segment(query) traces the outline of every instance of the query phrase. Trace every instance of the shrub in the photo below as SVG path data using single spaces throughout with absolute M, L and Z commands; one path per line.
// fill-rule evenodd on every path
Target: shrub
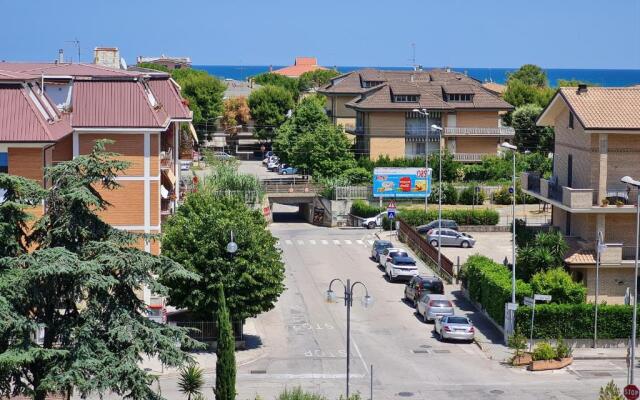
M 532 243 L 535 237 L 536 233 L 531 227 L 527 227 L 525 221 L 521 219 L 516 219 L 516 243 L 518 248 L 522 248 Z
M 616 384 L 612 380 L 605 386 L 600 388 L 599 396 L 598 400 L 625 400 L 625 398 Z
M 586 298 L 586 287 L 580 283 L 573 281 L 571 277 L 562 267 L 559 267 L 536 273 L 531 279 L 530 284 L 534 293 L 545 294 L 551 295 L 553 303 L 568 303 L 577 304 L 584 303 Z
M 290 390 L 286 389 L 277 397 L 277 400 L 326 400 L 325 397 L 318 394 L 306 392 L 300 387 L 295 388 Z
M 454 186 L 450 183 L 443 183 L 442 188 L 442 204 L 448 204 L 453 205 L 457 203 L 458 197 L 458 193 Z M 440 186 L 438 183 L 432 183 L 432 190 L 428 200 L 429 202 L 434 204 L 439 202 L 439 198 Z
M 519 249 L 517 256 L 517 267 L 516 271 L 519 277 L 528 281 L 535 273 L 563 265 L 564 256 L 568 250 L 568 246 L 562 234 L 557 230 L 552 232 L 541 232 L 536 235 L 533 241 L 529 246 Z
M 570 346 L 568 346 L 562 338 L 558 338 L 556 342 L 556 347 L 555 349 L 557 358 L 560 359 L 570 357 L 572 354 L 572 350 Z
M 527 346 L 527 339 L 524 335 L 519 332 L 516 332 L 508 338 L 508 347 L 514 350 L 514 357 L 518 357 L 522 355 Z
M 533 337 L 549 339 L 560 337 L 570 339 L 592 339 L 594 330 L 594 304 L 537 304 L 536 307 Z M 598 310 L 598 339 L 615 339 L 626 338 L 630 335 L 632 323 L 632 306 L 600 304 Z M 523 332 L 530 332 L 531 314 L 531 307 L 521 306 L 516 310 L 516 330 Z
M 442 210 L 442 218 L 454 220 L 461 225 L 496 225 L 499 220 L 499 214 L 495 210 L 483 208 L 472 210 L 467 209 L 449 210 Z M 410 225 L 416 226 L 428 223 L 438 218 L 438 210 L 430 210 L 426 212 L 423 210 L 402 210 L 402 219 Z
M 366 169 L 361 167 L 354 167 L 346 170 L 339 176 L 343 177 L 350 185 L 371 184 L 372 178 L 372 173 Z
M 511 205 L 513 201 L 512 195 L 509 191 L 510 185 L 504 185 L 499 189 L 493 193 L 493 201 L 495 204 L 506 205 Z M 522 190 L 520 182 L 516 182 L 516 204 L 534 204 L 539 203 L 537 199 L 531 196 L 525 194 Z
M 501 325 L 504 320 L 504 311 L 505 303 L 511 302 L 511 274 L 509 270 L 502 265 L 486 257 L 478 255 L 472 255 L 463 266 L 464 273 L 463 276 L 463 282 L 469 293 L 471 299 L 481 304 L 494 321 Z M 516 283 L 516 297 L 517 301 L 522 301 L 523 297 L 532 295 L 531 287 L 525 282 L 518 280 Z
M 357 200 L 352 203 L 350 214 L 363 218 L 368 218 L 377 215 L 383 211 L 383 208 L 376 206 L 370 205 L 365 201 L 361 200 Z
M 467 186 L 460 192 L 458 201 L 460 204 L 471 205 L 475 204 L 476 205 L 480 205 L 484 203 L 486 196 L 483 190 L 476 190 L 477 186 Z
M 550 343 L 546 342 L 539 342 L 533 350 L 532 357 L 534 361 L 545 360 L 551 360 L 556 358 L 557 356 L 556 350 L 554 348 Z

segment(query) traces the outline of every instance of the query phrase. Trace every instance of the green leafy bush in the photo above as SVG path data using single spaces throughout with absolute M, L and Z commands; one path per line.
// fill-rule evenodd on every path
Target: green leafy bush
M 476 205 L 481 205 L 485 202 L 486 194 L 481 190 L 476 190 L 477 186 L 471 185 L 466 187 L 460 192 L 458 200 L 459 204 L 471 205 L 475 204 Z
M 306 392 L 300 387 L 295 388 L 290 390 L 286 388 L 277 398 L 277 400 L 327 400 L 326 397 L 314 393 Z
M 551 360 L 556 358 L 557 356 L 556 350 L 554 348 L 549 342 L 539 342 L 533 350 L 532 357 L 534 361 L 547 360 Z
M 496 204 L 505 205 L 509 205 L 513 203 L 512 195 L 509 191 L 510 185 L 503 185 L 500 189 L 493 193 L 493 202 Z M 520 182 L 516 182 L 516 204 L 534 204 L 539 203 L 537 199 L 524 193 L 522 190 Z
M 611 380 L 608 384 L 600 388 L 599 396 L 598 400 L 625 400 L 625 398 L 616 384 Z
M 483 208 L 479 208 L 474 210 L 466 209 L 446 210 L 442 210 L 442 218 L 454 220 L 460 225 L 496 225 L 499 221 L 499 216 L 498 212 L 492 209 Z M 423 210 L 402 210 L 402 219 L 410 225 L 415 226 L 426 224 L 438 218 L 438 210 L 430 210 L 426 212 Z
M 560 337 L 570 339 L 592 339 L 594 330 L 594 304 L 550 304 L 536 304 L 534 330 L 533 334 L 535 338 L 543 338 L 550 339 Z M 625 338 L 630 335 L 632 323 L 632 306 L 600 304 L 598 310 L 598 339 L 616 339 Z M 531 314 L 531 307 L 521 306 L 516 310 L 516 329 L 522 332 L 530 332 Z
M 554 303 L 568 303 L 577 304 L 584 303 L 586 299 L 586 288 L 583 284 L 573 281 L 571 277 L 562 267 L 559 267 L 539 272 L 533 275 L 530 281 L 530 284 L 534 293 L 551 295 Z
M 572 356 L 572 351 L 571 347 L 567 345 L 565 341 L 561 338 L 558 338 L 556 342 L 556 347 L 555 349 L 557 358 L 559 359 L 566 358 Z
M 363 218 L 367 218 L 375 216 L 382 212 L 384 209 L 377 206 L 369 205 L 366 201 L 362 200 L 355 200 L 352 204 L 350 214 Z
M 524 352 L 527 347 L 527 339 L 524 335 L 519 332 L 516 332 L 508 338 L 508 347 L 514 350 L 514 357 L 518 357 L 522 356 Z
M 457 204 L 458 198 L 458 193 L 454 186 L 450 183 L 443 183 L 442 188 L 442 204 L 448 204 L 453 205 Z M 440 185 L 437 183 L 432 183 L 432 188 L 431 193 L 429 197 L 429 202 L 434 204 L 439 202 Z
M 517 263 L 516 272 L 520 278 L 529 281 L 534 274 L 541 271 L 558 267 L 563 265 L 564 257 L 568 250 L 568 246 L 562 234 L 558 231 L 553 231 L 549 232 L 541 232 L 536 235 L 533 241 L 530 245 L 519 249 L 517 256 Z
M 342 177 L 351 185 L 371 184 L 372 180 L 372 173 L 366 169 L 361 167 L 354 167 L 346 170 L 340 175 Z
M 484 256 L 476 255 L 472 255 L 463 266 L 463 282 L 469 293 L 470 298 L 481 305 L 496 323 L 502 325 L 504 318 L 504 311 L 505 303 L 511 302 L 511 274 L 509 270 L 502 265 Z M 526 296 L 530 297 L 532 294 L 531 286 L 519 279 L 516 283 L 516 300 L 520 302 Z M 526 330 L 520 330 L 521 333 Z

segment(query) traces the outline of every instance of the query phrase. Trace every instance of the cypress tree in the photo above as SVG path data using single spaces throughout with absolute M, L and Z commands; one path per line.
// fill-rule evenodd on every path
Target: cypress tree
M 229 314 L 226 304 L 223 285 L 218 285 L 218 304 L 217 317 L 218 337 L 216 353 L 217 354 L 216 369 L 216 381 L 215 394 L 216 400 L 231 400 L 235 399 L 236 393 L 235 386 L 236 376 L 235 353 L 235 341 Z

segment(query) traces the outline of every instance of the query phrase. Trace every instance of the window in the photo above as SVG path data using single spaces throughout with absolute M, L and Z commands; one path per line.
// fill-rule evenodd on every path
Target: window
M 8 173 L 8 153 L 4 152 L 0 152 L 0 173 Z
M 393 97 L 393 101 L 396 102 L 417 102 L 419 97 L 418 95 L 394 95 Z
M 363 81 L 362 83 L 362 87 L 365 88 L 370 88 L 379 85 L 383 83 L 382 81 Z
M 455 93 L 457 94 L 448 94 L 448 100 L 451 101 L 470 102 L 472 101 L 473 94 L 459 94 Z
M 569 112 L 569 122 L 568 127 L 571 129 L 575 128 L 574 127 L 574 116 L 572 112 Z

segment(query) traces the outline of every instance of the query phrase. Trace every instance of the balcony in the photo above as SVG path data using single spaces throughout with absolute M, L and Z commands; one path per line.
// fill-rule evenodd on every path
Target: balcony
M 607 190 L 603 197 L 607 201 L 603 202 L 597 202 L 600 197 L 598 191 L 590 188 L 574 188 L 560 185 L 553 180 L 541 179 L 538 172 L 526 172 L 521 175 L 522 186 L 526 193 L 548 203 L 570 212 L 579 213 L 629 213 L 634 212 L 637 198 L 637 190 L 613 188 Z
M 167 169 L 174 170 L 174 165 L 173 154 L 172 149 L 168 149 L 170 150 L 160 152 L 160 165 L 161 169 Z
M 489 156 L 492 154 L 484 153 L 454 153 L 453 156 L 454 160 L 457 161 L 465 163 L 466 162 L 481 162 L 484 157 Z
M 515 130 L 511 127 L 479 128 L 481 127 L 445 127 L 443 132 L 445 137 L 464 136 L 489 136 L 512 137 L 515 135 Z

